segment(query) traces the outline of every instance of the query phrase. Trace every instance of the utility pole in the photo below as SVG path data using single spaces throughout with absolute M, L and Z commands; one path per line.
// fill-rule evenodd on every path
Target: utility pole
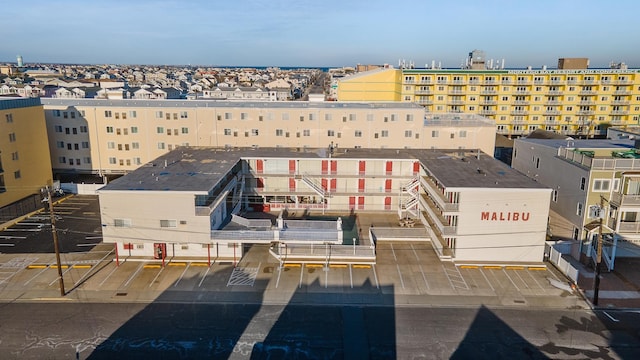
M 599 213 L 599 225 L 597 243 L 597 250 L 595 270 L 594 284 L 594 288 L 593 305 L 596 306 L 598 305 L 599 292 L 600 280 L 601 267 L 602 255 L 602 246 L 603 238 L 602 231 L 603 233 L 604 203 L 604 198 L 601 194 L 600 198 Z
M 60 292 L 61 296 L 66 296 L 64 285 L 60 256 L 56 226 L 56 221 L 54 213 L 52 196 L 51 189 L 48 185 L 47 188 L 47 192 L 49 209 L 51 225 L 54 247 L 56 258 L 59 281 Z

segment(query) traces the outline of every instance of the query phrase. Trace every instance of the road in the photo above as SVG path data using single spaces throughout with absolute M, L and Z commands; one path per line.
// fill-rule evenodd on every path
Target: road
M 2 339 L 0 349 L 3 359 L 131 359 L 152 358 L 175 359 L 211 358 L 215 359 L 242 358 L 262 359 L 283 358 L 312 359 L 316 358 L 381 359 L 399 358 L 442 359 L 522 359 L 560 358 L 565 359 L 599 358 L 606 359 L 637 359 L 640 354 L 640 315 L 636 312 L 592 312 L 588 310 L 491 309 L 483 307 L 466 308 L 319 306 L 164 303 L 158 302 L 150 304 L 113 303 L 99 304 L 75 303 L 14 303 L 2 305 Z

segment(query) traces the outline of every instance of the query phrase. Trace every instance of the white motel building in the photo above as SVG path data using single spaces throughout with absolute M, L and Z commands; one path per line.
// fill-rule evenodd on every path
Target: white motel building
M 419 231 L 422 241 L 430 241 L 441 259 L 461 263 L 530 263 L 543 261 L 551 189 L 523 175 L 480 151 L 469 150 L 301 148 L 274 148 L 198 147 L 180 146 L 113 181 L 99 190 L 104 243 L 115 243 L 118 255 L 163 258 L 188 258 L 195 257 L 236 258 L 242 256 L 243 244 L 265 243 L 276 249 L 312 248 L 319 245 L 333 247 L 334 261 L 375 261 L 375 248 L 343 234 L 340 216 L 385 212 L 397 217 L 400 226 L 386 229 L 387 234 L 406 230 Z M 332 220 L 304 221 L 298 222 L 288 219 L 255 219 L 247 213 L 268 212 L 278 215 L 283 210 L 336 215 Z M 379 240 L 377 227 L 368 229 L 371 238 Z

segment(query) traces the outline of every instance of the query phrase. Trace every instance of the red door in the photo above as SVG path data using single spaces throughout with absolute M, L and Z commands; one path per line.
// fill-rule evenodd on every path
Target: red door
M 385 192 L 391 192 L 392 190 L 392 179 L 386 179 L 385 182 Z
M 355 208 L 356 201 L 356 197 L 352 196 L 350 196 L 349 199 L 349 210 L 354 210 Z
M 328 187 L 328 179 L 324 178 L 322 178 L 321 181 L 321 185 L 323 190 L 326 191 L 327 191 Z
M 365 174 L 366 166 L 366 162 L 364 161 L 359 161 L 359 173 L 360 175 L 364 175 Z
M 393 170 L 393 162 L 391 161 L 387 161 L 386 164 L 386 173 L 387 175 L 391 175 Z
M 324 174 L 328 174 L 328 160 L 322 160 L 321 165 L 321 173 Z
M 296 190 L 296 182 L 294 178 L 289 178 L 289 190 L 293 192 L 294 191 Z
M 289 160 L 289 173 L 291 174 L 295 174 L 296 168 L 296 161 L 294 160 Z
M 365 190 L 365 179 L 362 179 L 362 178 L 358 180 L 358 192 L 364 192 Z
M 385 197 L 384 208 L 386 210 L 391 210 L 391 197 Z
M 264 169 L 264 167 L 263 160 L 259 159 L 257 160 L 256 161 L 256 172 L 259 173 L 263 173 Z
M 257 178 L 256 181 L 256 186 L 259 192 L 264 190 L 264 178 Z
M 362 197 L 358 197 L 358 209 L 360 210 L 364 210 L 365 197 L 361 196 Z
M 331 179 L 330 182 L 330 192 L 336 192 L 337 184 L 337 179 Z
M 420 170 L 420 163 L 418 162 L 414 162 L 413 165 L 413 174 L 415 175 L 419 174 Z
M 331 174 L 337 174 L 337 162 L 336 160 L 332 160 L 330 166 L 331 164 Z

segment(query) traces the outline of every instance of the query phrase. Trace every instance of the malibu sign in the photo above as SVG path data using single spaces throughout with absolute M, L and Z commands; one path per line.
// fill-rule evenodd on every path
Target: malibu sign
M 528 221 L 530 217 L 530 212 L 498 212 L 483 211 L 481 214 L 481 221 L 497 221 L 520 222 L 518 221 L 524 222 Z

